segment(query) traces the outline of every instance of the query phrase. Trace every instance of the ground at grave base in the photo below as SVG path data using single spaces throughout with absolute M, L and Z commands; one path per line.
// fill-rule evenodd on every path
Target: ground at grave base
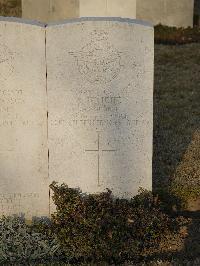
M 199 44 L 189 44 L 180 46 L 155 45 L 155 76 L 154 99 L 154 148 L 153 171 L 153 182 L 154 190 L 158 190 L 166 192 L 167 188 L 173 191 L 176 196 L 187 201 L 190 211 L 196 211 L 200 210 L 200 118 L 200 62 Z
M 190 225 L 183 229 L 183 238 L 179 235 L 173 239 L 164 242 L 164 250 L 161 246 L 161 253 L 165 256 L 171 256 L 177 259 L 167 260 L 164 262 L 154 263 L 148 265 L 200 265 L 200 166 L 200 69 L 200 44 L 195 43 L 180 46 L 160 45 L 155 45 L 155 71 L 154 104 L 154 148 L 153 171 L 153 189 L 165 197 L 169 196 L 166 191 L 172 192 L 179 199 L 186 202 L 185 209 L 191 211 L 183 213 L 190 216 Z M 169 204 L 171 199 L 169 197 Z

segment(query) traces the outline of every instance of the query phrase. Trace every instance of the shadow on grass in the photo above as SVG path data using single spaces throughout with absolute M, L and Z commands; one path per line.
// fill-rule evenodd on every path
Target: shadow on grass
M 200 63 L 200 53 L 198 52 L 200 48 L 200 44 L 190 44 L 192 45 L 176 46 L 169 46 L 157 45 L 155 49 L 155 74 L 154 107 L 154 143 L 153 166 L 153 189 L 156 190 L 161 188 L 165 189 L 170 186 L 172 179 L 175 174 L 177 168 L 181 162 L 183 157 L 191 142 L 193 135 L 200 127 Z M 191 160 L 191 164 L 198 163 Z
M 200 45 L 195 44 L 180 46 L 169 46 L 157 45 L 155 49 L 155 80 L 154 103 L 154 143 L 153 166 L 153 191 L 167 191 L 175 179 L 189 188 L 199 189 L 200 181 L 200 88 L 200 53 L 198 52 Z M 153 255 L 154 259 L 171 259 L 176 258 L 182 262 L 186 259 L 193 260 L 200 257 L 200 212 L 196 211 L 197 212 L 180 213 L 190 218 L 191 222 L 188 227 L 183 250 L 179 252 L 169 252 Z M 194 266 L 199 264 L 190 264 Z
M 178 251 L 171 251 L 154 253 L 146 259 L 147 262 L 158 261 L 162 261 L 163 263 L 163 264 L 152 264 L 155 265 L 179 265 L 196 266 L 200 265 L 200 212 L 192 212 L 190 213 L 184 214 L 192 220 L 186 232 L 187 236 L 184 242 L 184 246 L 182 250 Z M 171 263 L 169 264 L 164 264 L 164 261 L 165 262 Z
M 188 255 L 187 256 L 187 258 L 191 259 L 200 257 L 200 211 L 192 213 L 190 215 L 191 219 L 192 217 L 192 222 L 188 229 L 188 236 L 185 241 L 184 248 L 185 249 L 181 252 L 182 256 Z M 200 264 L 200 259 L 199 262 Z

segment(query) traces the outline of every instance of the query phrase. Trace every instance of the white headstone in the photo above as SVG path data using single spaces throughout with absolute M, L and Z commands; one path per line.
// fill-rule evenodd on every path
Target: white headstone
M 159 24 L 170 26 L 183 27 L 192 27 L 193 25 L 194 4 L 194 0 L 138 0 L 137 3 L 137 13 L 136 17 L 139 19 L 149 21 L 154 24 L 154 25 Z
M 30 19 L 42 21 L 44 22 L 61 20 L 64 19 L 75 18 L 79 17 L 79 0 L 22 0 L 22 17 L 26 19 Z
M 64 0 L 22 0 L 22 17 L 26 19 L 30 19 L 42 21 L 46 22 L 62 20 L 71 18 L 88 17 L 93 17 L 97 16 L 104 17 L 117 17 L 136 18 L 136 0 L 125 0 L 125 4 L 123 0 Z
M 132 18 L 136 18 L 136 0 L 79 0 L 79 16 L 82 17 L 117 17 Z
M 152 152 L 153 118 L 153 50 L 154 43 L 153 32 L 153 27 L 134 20 L 130 20 L 107 18 L 89 18 L 63 24 L 48 26 L 47 31 L 48 106 L 49 116 L 49 169 L 50 179 L 65 183 L 71 187 L 79 187 L 85 192 L 94 193 L 104 191 L 108 188 L 117 196 L 129 198 L 137 194 L 139 187 L 152 190 Z
M 48 186 L 47 182 L 48 178 L 47 133 L 47 119 L 46 82 L 45 43 L 45 28 L 42 26 L 22 23 L 22 20 L 15 20 L 11 19 L 7 21 L 1 18 L 0 23 L 0 120 L 0 216 L 24 213 L 28 217 L 44 215 L 48 215 Z

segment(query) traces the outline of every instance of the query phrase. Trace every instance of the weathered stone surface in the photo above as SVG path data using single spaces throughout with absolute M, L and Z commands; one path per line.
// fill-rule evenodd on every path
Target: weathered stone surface
M 38 0 L 22 0 L 22 18 L 36 20 L 47 22 L 49 19 L 50 15 L 50 11 L 49 0 L 42 0 L 44 1 Z
M 121 0 L 80 0 L 80 7 L 79 16 L 82 17 L 119 17 L 132 18 L 136 18 L 136 0 L 125 0 L 127 1 Z
M 170 26 L 183 27 L 193 26 L 194 1 L 195 0 L 178 0 L 174 1 L 170 0 L 138 0 L 137 3 L 137 14 L 136 16 L 138 19 L 145 20 L 149 21 L 155 25 L 160 23 L 164 25 Z
M 52 21 L 63 20 L 61 19 L 75 18 L 79 17 L 79 0 L 27 0 L 22 0 L 22 17 L 26 19 L 30 19 L 37 20 L 45 22 Z
M 130 20 L 107 18 L 91 18 L 79 19 L 63 24 L 53 24 L 46 27 L 41 24 L 28 23 L 22 20 L 11 19 L 8 21 L 2 18 L 0 22 L 0 111 L 0 216 L 24 213 L 28 219 L 34 216 L 48 216 L 50 209 L 48 184 L 53 180 L 66 183 L 72 187 L 79 187 L 86 192 L 100 192 L 108 188 L 112 190 L 116 196 L 129 198 L 137 193 L 139 187 L 151 189 L 152 140 L 153 114 L 153 28 L 134 20 Z
M 50 9 L 52 13 L 51 18 L 51 20 L 55 21 L 57 20 L 73 18 L 77 18 L 79 15 L 79 0 L 54 0 L 50 1 Z
M 87 17 L 93 17 L 97 16 L 104 17 L 123 17 L 136 18 L 136 0 L 126 0 L 126 4 L 124 4 L 124 0 L 63 0 L 42 0 L 44 1 L 38 0 L 22 0 L 22 17 L 28 19 L 33 19 L 46 22 L 50 21 L 54 21 L 72 18 Z
M 47 52 L 49 125 L 48 129 L 49 135 L 50 173 L 50 179 L 65 183 L 72 187 L 79 187 L 85 192 L 100 192 L 108 188 L 112 190 L 115 196 L 128 198 L 138 193 L 139 186 L 151 190 L 152 178 L 152 144 L 153 108 L 153 28 L 134 20 L 93 18 L 89 19 L 80 19 L 73 22 L 47 27 Z
M 27 217 L 44 215 L 48 215 L 48 191 L 47 180 L 48 176 L 47 151 L 47 145 L 46 84 L 45 49 L 45 28 L 41 26 L 37 25 L 21 23 L 23 21 L 11 19 L 8 21 L 1 19 L 0 24 L 0 122 L 0 216 L 25 213 Z

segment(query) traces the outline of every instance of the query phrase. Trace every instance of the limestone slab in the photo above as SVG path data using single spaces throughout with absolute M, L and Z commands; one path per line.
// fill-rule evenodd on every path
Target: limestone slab
M 16 20 L 12 19 L 8 21 L 2 19 L 0 22 L 0 117 L 0 216 L 5 215 L 10 215 L 23 213 L 28 217 L 44 215 L 48 215 L 48 185 L 47 187 L 48 173 L 47 138 L 47 119 L 46 110 L 47 106 L 46 97 L 46 74 L 45 51 L 45 28 L 38 25 L 24 23 L 20 20 Z
M 52 0 L 50 1 L 51 19 L 52 21 L 56 21 L 64 19 L 75 18 L 79 17 L 79 0 Z
M 81 17 L 119 17 L 132 18 L 136 18 L 136 0 L 125 0 L 127 1 L 121 0 L 80 0 L 80 4 L 79 10 L 80 8 L 79 15 Z
M 126 0 L 126 3 L 124 5 L 124 0 L 41 0 L 22 0 L 22 17 L 26 19 L 31 19 L 46 22 L 62 20 L 71 18 L 88 17 L 119 17 L 136 18 L 136 0 Z
M 30 19 L 35 20 L 46 22 L 49 20 L 50 14 L 50 9 L 49 0 L 22 0 L 22 18 L 26 19 Z
M 49 121 L 48 125 L 49 139 L 49 175 L 51 181 L 63 182 L 72 187 L 80 187 L 84 192 L 93 193 L 105 191 L 107 187 L 112 190 L 115 196 L 129 198 L 137 194 L 139 187 L 152 190 L 152 152 L 153 118 L 153 50 L 154 40 L 152 27 L 134 20 L 99 18 L 87 18 L 47 27 L 47 64 L 48 76 L 47 80 L 48 92 L 48 103 Z
M 41 21 L 45 22 L 54 21 L 71 18 L 75 18 L 79 17 L 79 0 L 26 0 L 22 0 L 22 17 L 26 19 L 38 20 Z
M 194 4 L 194 0 L 178 0 L 174 1 L 170 0 L 138 0 L 137 3 L 137 16 L 135 16 L 139 19 L 148 21 L 154 24 L 154 25 L 159 24 L 170 26 L 181 27 L 192 27 L 193 25 Z

